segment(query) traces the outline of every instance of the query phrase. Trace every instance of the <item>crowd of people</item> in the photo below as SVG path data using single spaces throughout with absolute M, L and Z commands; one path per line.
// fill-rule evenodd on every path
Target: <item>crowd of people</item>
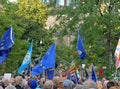
M 62 77 L 57 75 L 55 76 L 54 76 L 53 80 L 48 80 L 47 78 L 41 77 L 39 76 L 41 75 L 35 76 L 28 76 L 22 75 L 18 75 L 16 76 L 11 76 L 10 80 L 7 79 L 3 76 L 1 80 L 0 81 L 0 89 L 120 89 L 120 81 L 118 80 L 109 80 L 104 77 L 100 80 L 96 82 L 95 83 L 92 79 L 83 77 L 84 78 L 80 78 L 79 77 L 78 82 L 76 85 L 74 77 L 72 78 L 71 76 L 71 79 L 69 79 L 66 77 L 62 78 Z

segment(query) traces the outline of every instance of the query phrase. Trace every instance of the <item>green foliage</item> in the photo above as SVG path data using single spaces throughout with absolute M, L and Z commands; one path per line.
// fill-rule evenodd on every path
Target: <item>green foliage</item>
M 4 5 L 5 4 L 7 3 L 7 0 L 0 0 L 0 4 Z
M 17 13 L 18 15 L 23 17 L 32 21 L 37 22 L 40 24 L 44 24 L 46 22 L 48 10 L 45 4 L 43 3 L 39 0 L 18 0 L 18 9 Z
M 48 8 L 43 3 L 38 0 L 18 0 L 19 3 L 5 3 L 4 1 L 4 5 L 1 12 L 0 13 L 0 28 L 1 29 L 0 38 L 7 29 L 10 25 L 12 25 L 15 36 L 15 44 L 13 47 L 8 59 L 7 60 L 0 68 L 1 71 L 0 74 L 2 74 L 5 72 L 10 72 L 17 69 L 20 65 L 21 64 L 24 57 L 31 41 L 33 40 L 33 51 L 32 62 L 34 63 L 35 59 L 38 58 L 40 59 L 48 49 L 53 42 L 54 42 L 56 38 L 58 43 L 57 46 L 57 62 L 61 61 L 59 60 L 64 60 L 70 62 L 74 60 L 79 64 L 83 62 L 78 56 L 76 52 L 77 34 L 77 30 L 80 29 L 80 34 L 82 38 L 87 55 L 87 58 L 83 60 L 87 65 L 85 66 L 89 67 L 89 64 L 94 63 L 94 64 L 99 66 L 100 67 L 107 65 L 108 69 L 105 73 L 106 75 L 110 75 L 111 71 L 113 73 L 115 68 L 111 66 L 114 66 L 112 59 L 113 59 L 114 52 L 120 33 L 119 18 L 120 20 L 119 4 L 119 0 L 87 0 L 75 0 L 75 3 L 74 3 L 67 7 L 62 7 L 52 8 L 52 10 L 50 6 L 55 3 L 53 3 L 49 6 L 51 11 L 55 11 L 53 12 L 48 13 Z M 44 25 L 47 18 L 47 14 L 53 15 L 57 15 L 58 17 L 57 19 L 59 23 L 57 26 L 57 24 L 53 27 L 48 30 L 44 29 Z M 73 46 L 66 46 L 64 42 L 63 41 L 63 37 L 66 36 L 71 36 L 71 35 L 75 37 L 72 43 L 71 41 L 69 44 Z M 41 39 L 42 40 L 42 44 L 40 44 Z M 111 55 L 112 53 L 112 57 L 110 57 Z M 112 62 L 111 64 L 109 63 Z
M 46 19 L 47 13 L 48 12 L 43 12 L 40 16 L 44 15 L 42 14 L 46 15 L 42 17 L 41 16 L 42 20 L 41 22 L 39 16 L 35 18 L 33 19 L 24 17 L 19 15 L 18 12 L 20 13 L 18 8 L 18 3 L 6 3 L 3 7 L 3 8 L 0 14 L 0 27 L 1 29 L 0 38 L 11 24 L 12 25 L 15 36 L 15 43 L 9 56 L 6 62 L 4 62 L 4 64 L 0 66 L 1 73 L 0 74 L 7 72 L 17 71 L 18 68 L 21 64 L 28 49 L 30 43 L 33 39 L 33 52 L 32 61 L 34 64 L 36 58 L 42 57 L 43 55 L 47 50 L 52 43 L 54 41 L 49 39 L 51 39 L 49 32 L 44 29 L 43 30 L 43 25 Z M 40 11 L 44 11 L 48 11 L 44 4 L 40 2 L 41 3 L 41 7 L 38 6 Z M 43 42 L 42 44 L 38 43 L 42 40 L 43 40 Z M 34 14 L 35 12 L 31 11 L 30 13 Z M 35 6 L 36 3 L 34 3 L 34 7 Z M 39 13 L 40 14 L 42 12 L 39 12 Z M 36 16 L 37 14 L 37 13 L 35 14 Z M 36 8 L 32 8 L 34 9 Z M 29 14 L 28 12 L 27 14 Z M 31 16 L 33 16 L 32 14 Z
M 9 3 L 8 3 L 4 5 L 3 10 L 0 14 L 0 27 L 1 31 L 0 36 L 1 38 L 2 36 L 7 30 L 10 25 L 12 25 L 13 31 L 15 35 L 15 43 L 6 62 L 3 63 L 3 65 L 0 65 L 0 70 L 1 70 L 0 74 L 7 72 L 10 72 L 14 70 L 17 70 L 18 67 L 23 59 L 26 52 L 27 51 L 28 43 L 27 41 L 21 39 L 21 37 L 25 30 L 25 24 L 24 24 L 22 19 L 16 16 L 15 12 L 17 8 L 15 4 Z
M 70 30 L 70 34 L 74 35 L 76 37 L 77 32 L 76 34 L 77 29 L 80 29 L 80 33 L 82 38 L 83 38 L 83 42 L 87 53 L 87 58 L 85 59 L 85 63 L 87 63 L 89 65 L 91 62 L 96 64 L 99 66 L 105 66 L 99 63 L 103 62 L 106 63 L 106 64 L 111 71 L 110 67 L 115 65 L 112 64 L 112 66 L 111 63 L 114 57 L 114 51 L 116 47 L 117 42 L 120 34 L 120 30 L 119 26 L 120 20 L 119 22 L 120 17 L 119 7 L 118 3 L 120 3 L 118 0 L 110 0 L 106 1 L 102 0 L 103 1 L 97 0 L 91 0 L 93 1 L 87 0 L 80 0 L 80 2 L 77 2 L 77 6 L 76 3 L 71 5 L 67 7 L 64 7 L 59 9 L 57 14 L 58 18 L 58 21 L 60 21 L 60 24 L 55 26 L 53 29 L 57 29 L 57 31 L 60 31 L 60 37 L 62 34 L 62 38 L 65 34 L 66 36 Z M 74 40 L 73 45 L 76 45 L 76 41 L 75 42 Z M 73 46 L 74 48 L 76 47 L 74 46 Z M 111 56 L 112 54 L 112 58 Z

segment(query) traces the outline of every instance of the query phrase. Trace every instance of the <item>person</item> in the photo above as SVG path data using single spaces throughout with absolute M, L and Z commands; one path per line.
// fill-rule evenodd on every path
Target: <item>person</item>
M 63 84 L 63 80 L 61 79 L 58 80 L 58 85 L 57 89 L 64 89 Z
M 51 80 L 47 80 L 44 85 L 44 89 L 53 89 L 54 84 L 53 83 Z
M 29 83 L 30 89 L 36 89 L 37 87 L 37 81 L 33 79 L 32 80 L 31 79 Z
M 16 86 L 15 84 L 16 89 L 23 89 L 22 83 L 23 79 L 21 76 L 17 76 L 16 75 L 15 80 Z
M 5 89 L 16 89 L 16 87 L 12 85 L 8 85 Z
M 53 81 L 54 87 L 54 89 L 57 89 L 59 80 L 60 80 L 59 76 L 55 76 L 52 81 Z
M 63 83 L 64 89 L 73 89 L 73 84 L 71 80 L 67 79 L 63 81 Z
M 3 89 L 2 85 L 1 87 L 0 85 L 0 89 Z
M 2 87 L 4 88 L 8 86 L 9 84 L 9 80 L 4 77 L 2 79 Z
M 40 79 L 38 82 L 38 85 L 36 89 L 43 89 L 43 83 Z
M 110 88 L 115 86 L 119 86 L 117 82 L 115 81 L 109 81 L 107 84 L 107 89 L 111 89 Z
M 120 86 L 112 86 L 114 87 L 110 87 L 110 89 L 120 89 Z
M 73 89 L 84 89 L 83 85 L 75 85 L 77 86 Z
M 89 79 L 87 79 L 83 84 L 84 89 L 90 89 L 88 88 L 98 89 L 96 84 L 93 80 Z
M 103 85 L 103 89 L 107 89 L 107 84 L 109 81 L 110 80 L 105 80 L 102 85 Z

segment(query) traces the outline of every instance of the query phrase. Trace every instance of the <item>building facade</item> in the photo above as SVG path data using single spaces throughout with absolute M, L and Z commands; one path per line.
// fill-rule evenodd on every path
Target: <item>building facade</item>
M 71 0 L 42 0 L 42 2 L 47 3 L 53 2 L 61 6 L 69 6 L 71 2 Z

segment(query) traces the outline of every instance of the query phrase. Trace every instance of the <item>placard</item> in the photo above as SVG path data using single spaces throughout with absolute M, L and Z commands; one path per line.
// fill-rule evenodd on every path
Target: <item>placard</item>
M 5 73 L 4 76 L 4 78 L 8 80 L 8 82 L 11 78 L 11 73 Z

